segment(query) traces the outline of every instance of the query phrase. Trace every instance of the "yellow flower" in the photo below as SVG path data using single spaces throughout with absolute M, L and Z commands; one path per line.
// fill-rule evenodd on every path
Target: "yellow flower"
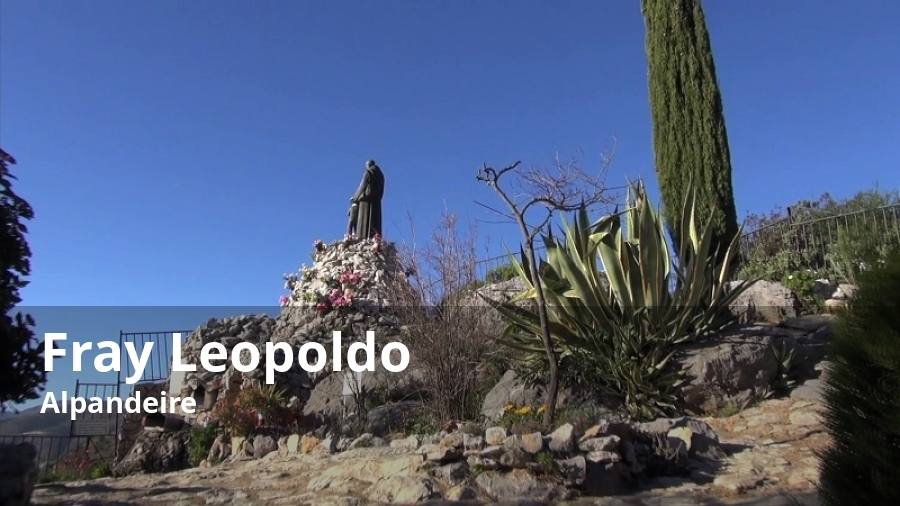
M 537 412 L 541 414 L 545 412 L 546 410 L 546 408 L 543 404 L 538 410 Z

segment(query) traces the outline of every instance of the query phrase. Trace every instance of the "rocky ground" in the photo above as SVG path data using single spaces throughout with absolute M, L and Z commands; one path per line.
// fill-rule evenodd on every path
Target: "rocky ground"
M 625 496 L 595 497 L 556 495 L 550 484 L 536 480 L 533 474 L 523 469 L 502 473 L 487 470 L 456 478 L 453 466 L 434 467 L 424 455 L 401 445 L 354 449 L 329 455 L 326 451 L 289 454 L 274 452 L 261 459 L 227 462 L 214 467 L 198 468 L 163 474 L 147 474 L 99 480 L 39 485 L 32 498 L 35 504 L 338 504 L 406 503 L 429 499 L 438 502 L 454 499 L 486 502 L 520 496 L 530 499 L 529 504 L 541 503 L 540 498 L 556 497 L 574 504 L 620 505 L 693 504 L 732 504 L 763 505 L 818 504 L 815 492 L 818 473 L 815 454 L 829 442 L 818 415 L 820 405 L 814 395 L 804 395 L 802 387 L 794 398 L 768 400 L 732 416 L 704 419 L 714 428 L 727 455 L 715 466 L 682 478 L 659 478 Z

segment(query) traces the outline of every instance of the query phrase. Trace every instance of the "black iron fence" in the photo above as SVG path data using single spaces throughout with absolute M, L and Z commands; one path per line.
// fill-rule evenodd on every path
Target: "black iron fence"
M 866 209 L 837 215 L 801 220 L 784 219 L 744 234 L 741 239 L 741 253 L 743 258 L 761 258 L 772 257 L 786 252 L 797 254 L 808 269 L 819 269 L 827 267 L 842 243 L 851 244 L 870 244 L 874 247 L 889 245 L 900 245 L 900 205 L 894 205 Z
M 0 444 L 10 444 L 29 443 L 35 447 L 40 481 L 83 479 L 107 475 L 113 462 L 115 439 L 115 435 L 86 436 L 31 434 L 21 435 L 0 435 Z
M 140 350 L 149 344 L 153 345 L 149 361 L 137 383 L 163 381 L 168 379 L 171 367 L 172 357 L 172 341 L 174 334 L 179 334 L 182 343 L 192 331 L 188 330 L 172 330 L 170 331 L 136 332 L 120 332 L 119 345 L 124 354 L 124 343 L 133 343 L 136 349 Z M 123 384 L 126 378 L 130 377 L 135 372 L 131 362 L 123 358 L 124 368 L 120 371 L 118 380 L 119 384 Z

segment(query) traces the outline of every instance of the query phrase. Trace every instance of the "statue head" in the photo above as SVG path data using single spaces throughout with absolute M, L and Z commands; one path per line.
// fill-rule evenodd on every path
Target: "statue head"
M 373 160 L 367 160 L 366 165 L 366 167 L 367 169 L 376 167 L 377 166 L 375 161 Z

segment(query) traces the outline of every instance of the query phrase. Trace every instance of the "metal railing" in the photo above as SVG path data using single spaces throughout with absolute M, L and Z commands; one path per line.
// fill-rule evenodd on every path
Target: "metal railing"
M 36 460 L 38 467 L 38 476 L 40 481 L 50 481 L 58 479 L 82 479 L 90 477 L 92 472 L 97 472 L 103 467 L 112 465 L 113 461 L 115 435 L 97 436 L 83 436 L 32 434 L 22 435 L 0 435 L 0 444 L 11 444 L 28 443 L 34 446 L 36 453 Z
M 742 235 L 740 246 L 743 258 L 761 258 L 772 257 L 784 251 L 799 254 L 808 268 L 817 269 L 827 267 L 829 260 L 829 254 L 841 238 L 856 234 L 864 235 L 886 244 L 900 244 L 900 204 L 867 209 L 836 215 L 819 217 L 800 221 L 792 220 L 788 218 L 765 226 Z

